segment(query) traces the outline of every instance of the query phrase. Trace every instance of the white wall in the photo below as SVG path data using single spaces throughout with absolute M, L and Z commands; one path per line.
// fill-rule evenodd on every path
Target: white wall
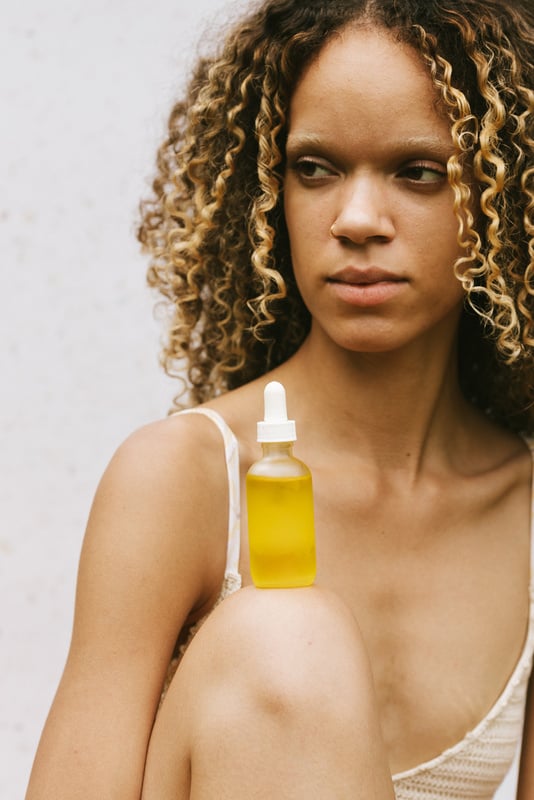
M 70 633 L 76 568 L 87 512 L 99 477 L 115 447 L 136 426 L 166 413 L 174 389 L 157 365 L 159 327 L 152 318 L 153 299 L 144 284 L 145 260 L 140 254 L 134 235 L 138 199 L 144 194 L 164 122 L 191 51 L 209 19 L 215 30 L 229 4 L 223 0 L 47 0 L 25 0 L 5 5 L 0 32 L 0 248 L 2 288 L 0 296 L 1 378 L 0 391 L 0 750 L 4 767 L 0 771 L 0 798 L 22 798 L 39 734 L 63 665 Z
M 0 29 L 0 343 L 0 591 L 2 599 L 0 615 L 0 798 L 22 798 L 37 740 L 61 672 L 70 633 L 77 562 L 88 509 L 100 475 L 116 446 L 132 429 L 167 412 L 175 386 L 162 375 L 158 362 L 160 328 L 152 313 L 154 298 L 145 286 L 146 257 L 140 255 L 134 234 L 138 200 L 146 194 L 157 145 L 190 55 L 208 20 L 229 4 L 223 0 L 46 0 L 24 0 L 3 5 Z

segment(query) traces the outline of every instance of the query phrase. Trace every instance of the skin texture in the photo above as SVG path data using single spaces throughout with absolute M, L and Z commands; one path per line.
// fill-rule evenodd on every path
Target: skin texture
M 451 139 L 426 75 L 413 52 L 378 30 L 356 27 L 336 36 L 302 77 L 291 105 L 285 204 L 298 284 L 314 318 L 310 334 L 295 356 L 268 375 L 210 402 L 238 436 L 242 483 L 241 569 L 245 590 L 221 604 L 193 641 L 158 714 L 159 692 L 175 640 L 185 621 L 197 620 L 216 600 L 224 572 L 228 517 L 226 479 L 220 436 L 209 420 L 191 416 L 169 418 L 138 431 L 119 449 L 97 491 L 82 555 L 73 643 L 66 669 L 37 758 L 28 798 L 152 800 L 227 798 L 392 798 L 390 774 L 413 767 L 457 742 L 482 719 L 499 694 L 521 652 L 527 622 L 531 459 L 522 440 L 494 425 L 465 401 L 457 384 L 455 342 L 462 292 L 451 268 L 458 251 L 451 193 L 443 174 Z M 249 583 L 243 480 L 247 469 L 260 454 L 254 435 L 268 379 L 282 380 L 300 433 L 295 453 L 309 465 L 314 477 L 318 566 L 317 587 L 307 590 L 257 592 Z M 330 277 L 372 265 L 403 279 L 400 288 L 368 291 L 332 284 Z

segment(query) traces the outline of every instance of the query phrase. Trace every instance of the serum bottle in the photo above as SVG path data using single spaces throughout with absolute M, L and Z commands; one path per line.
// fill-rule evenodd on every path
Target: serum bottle
M 255 586 L 262 588 L 283 588 L 307 586 L 314 583 L 316 571 L 316 562 L 312 481 L 310 470 L 304 463 L 293 456 L 292 449 L 296 436 L 295 421 L 287 419 L 285 388 L 281 383 L 274 381 L 267 384 L 264 391 L 264 419 L 257 424 L 257 440 L 262 444 L 263 457 L 251 466 L 246 477 L 246 488 L 251 575 Z

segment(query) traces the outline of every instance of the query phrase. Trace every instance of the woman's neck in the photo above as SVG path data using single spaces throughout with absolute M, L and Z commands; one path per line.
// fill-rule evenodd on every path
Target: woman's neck
M 288 364 L 279 368 L 280 378 L 285 383 L 301 429 L 313 430 L 314 446 L 327 447 L 331 442 L 338 452 L 348 451 L 360 453 L 365 460 L 374 462 L 382 469 L 408 472 L 414 482 L 425 465 L 455 457 L 462 439 L 467 447 L 467 432 L 480 424 L 480 416 L 464 399 L 458 383 L 455 337 L 430 337 L 394 352 L 382 353 L 354 353 L 334 346 L 330 340 L 312 333 Z

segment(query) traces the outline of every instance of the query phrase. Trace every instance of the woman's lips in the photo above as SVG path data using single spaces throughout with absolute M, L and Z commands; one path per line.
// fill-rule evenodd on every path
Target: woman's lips
M 396 274 L 380 268 L 374 267 L 363 269 L 347 267 L 331 275 L 327 280 L 336 296 L 341 300 L 351 305 L 363 307 L 369 307 L 383 303 L 395 297 L 407 286 L 407 280 Z
M 360 268 L 349 266 L 332 274 L 328 279 L 329 281 L 353 284 L 368 284 L 380 282 L 395 282 L 405 280 L 398 275 L 385 269 L 377 267 Z

